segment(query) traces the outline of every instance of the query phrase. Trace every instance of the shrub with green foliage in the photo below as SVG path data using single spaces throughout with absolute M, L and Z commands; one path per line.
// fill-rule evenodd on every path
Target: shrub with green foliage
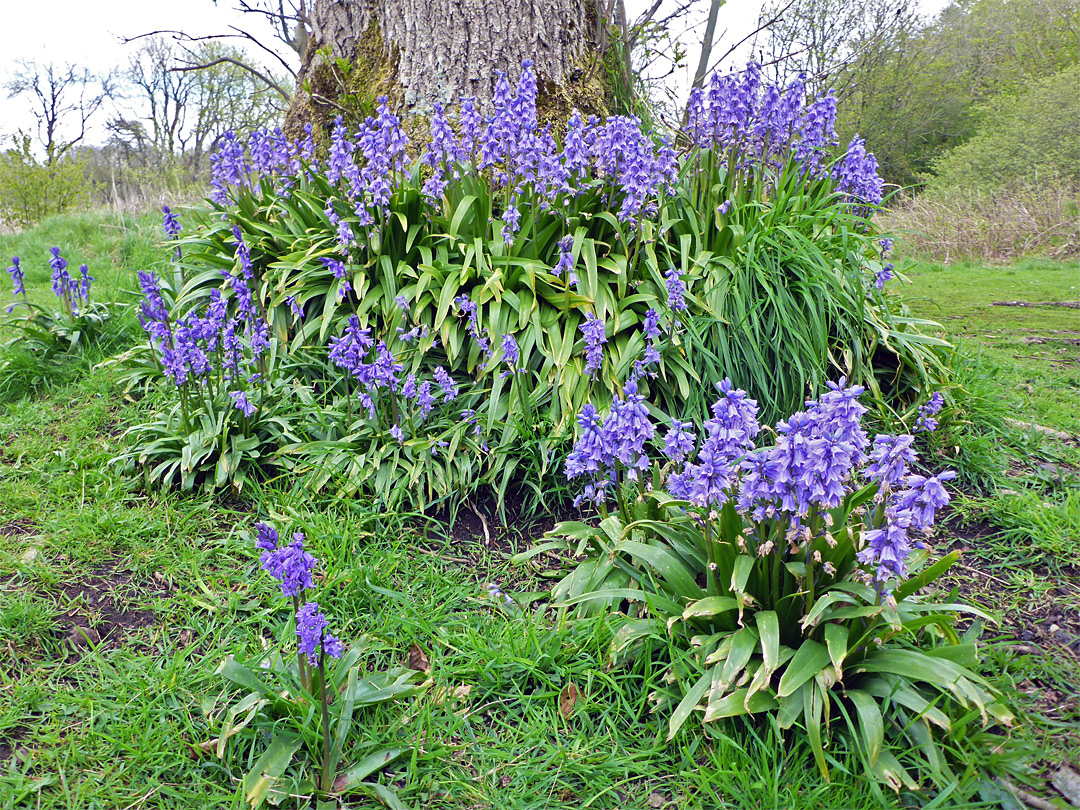
M 1080 93 L 1080 64 L 1075 64 L 1035 84 L 1017 97 L 1001 99 L 991 108 L 975 136 L 950 151 L 934 164 L 930 187 L 936 189 L 959 187 L 982 190 L 999 188 L 1022 182 L 1035 183 L 1060 180 L 1080 189 Z
M 981 721 L 1011 722 L 1011 715 L 993 688 L 975 671 L 977 624 L 962 636 L 955 627 L 959 613 L 988 618 L 976 609 L 949 601 L 940 605 L 922 592 L 955 563 L 958 551 L 930 565 L 920 537 L 930 533 L 936 511 L 950 501 L 943 484 L 952 474 L 916 475 L 913 435 L 879 435 L 872 441 L 861 426 L 863 387 L 838 384 L 776 426 L 774 443 L 754 448 L 760 432 L 757 403 L 724 379 L 710 418 L 696 432 L 692 423 L 675 421 L 661 442 L 643 399 L 631 382 L 603 418 L 590 404 L 579 414 L 580 434 L 566 465 L 567 476 L 588 480 L 580 499 L 599 506 L 599 522 L 564 522 L 550 532 L 551 540 L 523 557 L 554 548 L 569 550 L 580 563 L 552 590 L 553 606 L 578 618 L 607 614 L 616 631 L 610 651 L 610 663 L 630 663 L 642 655 L 666 654 L 669 687 L 650 694 L 655 710 L 670 714 L 669 739 L 694 715 L 712 730 L 725 718 L 768 713 L 783 730 L 801 722 L 823 777 L 829 776 L 826 747 L 832 734 L 845 734 L 873 779 L 900 791 L 929 777 L 940 790 L 955 781 L 953 752 L 969 755 Z M 933 430 L 944 399 L 938 393 L 919 409 L 914 432 Z
M 14 138 L 13 148 L 0 152 L 0 222 L 19 228 L 29 228 L 48 216 L 78 209 L 87 203 L 91 196 L 91 186 L 86 177 L 85 167 L 80 160 L 70 157 L 62 158 L 50 165 L 39 163 L 32 153 L 29 135 L 23 134 Z
M 830 96 L 805 105 L 801 87 L 762 86 L 754 65 L 743 76 L 716 77 L 708 93 L 695 94 L 682 155 L 630 117 L 586 122 L 572 115 L 560 141 L 535 121 L 536 78 L 526 64 L 516 93 L 501 76 L 493 116 L 484 120 L 471 101 L 462 104 L 456 133 L 440 109 L 432 118 L 432 141 L 417 161 L 408 161 L 406 138 L 384 102 L 352 140 L 340 120 L 332 130 L 327 156 L 316 161 L 311 137 L 291 144 L 279 133 L 257 133 L 246 147 L 228 137 L 215 161 L 213 205 L 195 214 L 196 228 L 180 242 L 183 286 L 164 310 L 150 293 L 145 318 L 152 339 L 131 379 L 163 377 L 178 390 L 178 412 L 134 433 L 130 459 L 148 466 L 154 479 L 194 485 L 202 480 L 241 485 L 244 466 L 266 460 L 311 474 L 314 484 L 369 491 L 388 504 L 408 500 L 420 505 L 488 483 L 501 495 L 515 478 L 538 488 L 570 437 L 574 414 L 588 401 L 604 406 L 633 374 L 657 411 L 705 415 L 703 381 L 727 374 L 762 400 L 765 412 L 776 417 L 837 372 L 871 387 L 881 407 L 914 399 L 943 368 L 939 355 L 948 344 L 917 332 L 921 323 L 895 313 L 879 290 L 891 273 L 870 218 L 882 194 L 873 159 L 857 138 L 840 157 L 833 156 L 835 103 Z M 251 429 L 281 417 L 280 434 Z

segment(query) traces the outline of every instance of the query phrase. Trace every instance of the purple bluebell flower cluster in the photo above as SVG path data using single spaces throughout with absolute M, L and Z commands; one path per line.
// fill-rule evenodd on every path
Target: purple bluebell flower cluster
M 17 255 L 11 258 L 12 263 L 7 270 L 12 282 L 14 295 L 26 295 L 25 286 L 25 274 L 20 265 L 20 259 Z
M 311 573 L 318 560 L 304 549 L 305 536 L 300 532 L 295 532 L 291 543 L 280 545 L 277 530 L 265 523 L 258 523 L 256 545 L 262 551 L 260 562 L 262 569 L 279 581 L 284 597 L 302 596 L 303 592 L 313 587 Z
M 321 652 L 332 658 L 340 658 L 344 650 L 342 643 L 334 636 L 326 632 L 329 623 L 320 611 L 318 602 L 308 602 L 296 613 L 298 649 L 313 664 L 318 665 Z
M 856 136 L 849 145 L 843 156 L 833 169 L 833 175 L 837 183 L 837 189 L 864 205 L 876 206 L 881 203 L 883 196 L 883 180 L 877 172 L 877 162 L 875 157 L 866 151 L 864 140 Z
M 878 510 L 863 524 L 857 522 L 849 527 L 856 535 L 859 563 L 872 570 L 881 590 L 887 590 L 893 579 L 906 577 L 906 560 L 912 549 L 923 546 L 916 535 L 930 530 L 937 512 L 950 501 L 943 483 L 956 475 L 949 471 L 929 478 L 909 471 L 917 459 L 911 435 L 877 435 L 872 446 L 860 422 L 867 409 L 858 401 L 864 388 L 835 381 L 817 400 L 807 400 L 807 408 L 778 423 L 773 445 L 754 449 L 759 430 L 756 402 L 726 379 L 718 384 L 719 397 L 712 407 L 712 418 L 704 423 L 699 450 L 691 425 L 674 419 L 663 440 L 662 453 L 676 469 L 667 476 L 666 491 L 699 510 L 703 519 L 711 519 L 723 504 L 732 502 L 737 512 L 757 523 L 774 519 L 790 529 L 787 540 L 796 548 L 802 540 L 822 536 L 832 525 L 829 511 L 837 508 L 858 487 L 873 486 Z M 578 415 L 579 436 L 565 466 L 568 479 L 583 477 L 588 481 L 577 501 L 606 502 L 621 483 L 635 481 L 648 466 L 648 446 L 655 434 L 634 382 L 630 382 L 605 420 L 590 403 Z
M 944 404 L 944 396 L 939 392 L 935 392 L 927 402 L 920 406 L 918 416 L 914 430 L 916 432 L 932 432 L 936 430 L 939 425 L 935 417 L 941 410 Z
M 589 311 L 585 316 L 585 320 L 580 327 L 584 339 L 586 364 L 585 372 L 591 379 L 595 379 L 603 363 L 603 344 L 607 341 L 604 323 Z
M 167 238 L 174 241 L 179 235 L 182 229 L 181 225 L 175 214 L 171 210 L 169 206 L 162 206 L 163 218 L 163 230 Z
M 878 291 L 883 290 L 886 283 L 895 277 L 893 264 L 888 263 L 881 266 L 875 273 L 874 285 Z

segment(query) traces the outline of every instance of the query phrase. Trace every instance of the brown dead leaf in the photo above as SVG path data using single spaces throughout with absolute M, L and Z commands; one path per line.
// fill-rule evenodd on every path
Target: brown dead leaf
M 652 792 L 648 797 L 648 802 L 651 807 L 657 809 L 661 808 L 667 804 L 667 800 L 660 792 Z
M 332 785 L 331 793 L 341 793 L 348 784 L 348 774 L 342 773 L 335 778 Z
M 463 684 L 451 689 L 450 687 L 439 687 L 432 691 L 432 700 L 436 705 L 440 705 L 446 702 L 454 702 L 467 699 L 470 695 L 472 686 L 467 684 Z
M 410 647 L 408 657 L 408 668 L 415 671 L 430 672 L 431 667 L 427 656 L 421 648 L 414 642 Z
M 193 759 L 197 759 L 202 755 L 213 753 L 217 746 L 218 742 L 218 738 L 215 738 L 194 744 L 188 744 L 189 754 Z
M 575 683 L 571 682 L 564 687 L 559 696 L 559 711 L 564 720 L 568 720 L 573 713 L 576 704 L 580 696 L 580 692 Z
M 190 645 L 192 640 L 192 633 L 190 629 L 184 628 L 180 633 L 178 639 L 179 646 L 186 647 Z

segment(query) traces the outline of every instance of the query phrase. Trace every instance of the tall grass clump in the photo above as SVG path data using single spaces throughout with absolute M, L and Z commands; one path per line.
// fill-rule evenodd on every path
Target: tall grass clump
M 903 253 L 914 258 L 945 263 L 974 260 L 996 263 L 1005 263 L 1027 255 L 1042 255 L 1059 258 L 1080 256 L 1080 186 L 1062 179 L 1052 177 L 1036 181 L 1017 180 L 1002 187 L 936 187 L 905 199 L 883 218 L 900 242 Z
M 311 134 L 291 143 L 279 132 L 256 133 L 246 145 L 229 136 L 215 159 L 214 194 L 206 207 L 192 211 L 169 278 L 145 275 L 143 321 L 151 341 L 130 355 L 129 384 L 170 390 L 174 405 L 132 433 L 129 460 L 156 482 L 242 486 L 245 476 L 283 467 L 308 475 L 311 485 L 372 493 L 382 502 L 425 504 L 487 484 L 503 494 L 512 481 L 528 481 L 537 491 L 568 447 L 575 416 L 585 403 L 610 404 L 631 376 L 657 412 L 706 415 L 703 381 L 727 374 L 761 400 L 763 412 L 776 417 L 839 372 L 868 386 L 880 408 L 909 404 L 942 373 L 945 342 L 918 333 L 925 325 L 894 311 L 882 288 L 893 272 L 871 218 L 882 198 L 875 162 L 858 138 L 836 155 L 832 96 L 807 101 L 802 85 L 765 86 L 755 65 L 739 76 L 715 77 L 708 91 L 694 93 L 688 126 L 676 133 L 646 132 L 634 117 L 584 121 L 574 113 L 560 134 L 537 125 L 535 76 L 526 62 L 516 90 L 500 75 L 492 116 L 463 101 L 454 127 L 442 109 L 435 109 L 427 148 L 413 149 L 384 99 L 354 134 L 338 120 L 320 158 Z

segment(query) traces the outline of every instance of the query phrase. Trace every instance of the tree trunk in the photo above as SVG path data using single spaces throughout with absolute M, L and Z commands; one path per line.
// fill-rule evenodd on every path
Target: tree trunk
M 295 134 L 306 121 L 321 127 L 338 115 L 352 117 L 370 114 L 377 96 L 389 95 L 392 107 L 404 118 L 428 114 L 436 102 L 449 109 L 465 97 L 477 97 L 481 109 L 489 107 L 498 71 L 505 71 L 515 85 L 522 61 L 531 58 L 540 83 L 540 119 L 565 119 L 573 107 L 585 114 L 607 113 L 608 74 L 602 42 L 611 40 L 597 23 L 597 4 L 602 4 L 605 20 L 614 12 L 613 0 L 315 0 L 310 15 L 312 33 L 287 118 L 287 131 Z

